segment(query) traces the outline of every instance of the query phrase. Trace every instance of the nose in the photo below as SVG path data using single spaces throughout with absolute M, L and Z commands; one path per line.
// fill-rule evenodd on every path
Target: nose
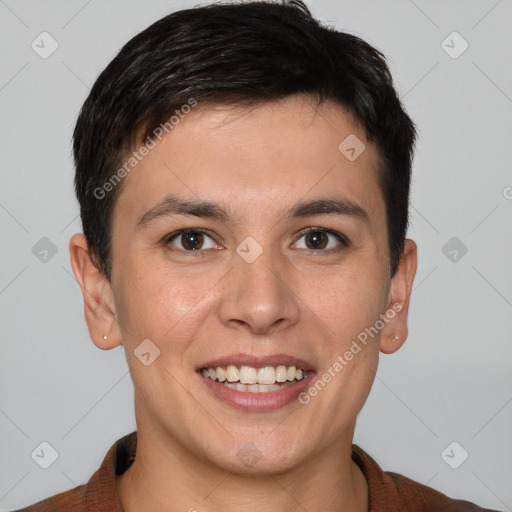
M 221 321 L 226 325 L 232 328 L 244 329 L 253 334 L 270 334 L 290 327 L 298 322 L 300 314 L 299 299 L 293 290 L 293 284 L 290 279 L 286 262 L 273 256 L 271 251 L 264 250 L 262 254 L 252 263 L 248 263 L 238 255 L 234 255 L 234 267 L 229 274 L 228 280 L 223 291 L 219 312 Z

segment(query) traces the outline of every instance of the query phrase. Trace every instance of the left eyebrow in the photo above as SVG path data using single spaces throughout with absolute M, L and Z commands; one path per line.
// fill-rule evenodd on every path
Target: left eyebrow
M 190 201 L 180 199 L 174 196 L 168 195 L 161 201 L 142 214 L 138 219 L 136 224 L 138 228 L 144 228 L 154 220 L 158 218 L 176 215 L 190 216 L 214 219 L 229 223 L 231 216 L 227 210 L 220 205 L 209 201 Z M 370 218 L 367 212 L 359 205 L 349 200 L 335 198 L 337 199 L 317 199 L 296 204 L 284 215 L 283 220 L 310 216 L 335 214 L 352 217 L 370 226 Z
M 370 228 L 370 218 L 368 213 L 362 207 L 355 203 L 346 199 L 318 199 L 296 204 L 290 211 L 286 213 L 284 218 L 287 219 L 325 214 L 334 214 L 348 216 L 367 224 Z

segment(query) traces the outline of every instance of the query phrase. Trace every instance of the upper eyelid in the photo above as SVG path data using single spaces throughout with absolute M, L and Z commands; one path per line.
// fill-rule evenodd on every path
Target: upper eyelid
M 306 235 L 310 233 L 319 232 L 323 232 L 336 238 L 337 238 L 340 243 L 346 246 L 350 245 L 350 240 L 347 236 L 342 233 L 338 232 L 338 231 L 327 228 L 315 227 L 310 227 L 300 231 L 299 236 L 297 240 Z M 317 252 L 329 252 L 328 251 L 314 251 Z
M 201 233 L 207 236 L 213 240 L 217 244 L 221 243 L 218 241 L 216 236 L 212 235 L 210 231 L 200 228 L 183 228 L 165 236 L 163 240 L 166 244 L 170 244 L 171 241 L 183 234 L 189 232 L 197 233 Z

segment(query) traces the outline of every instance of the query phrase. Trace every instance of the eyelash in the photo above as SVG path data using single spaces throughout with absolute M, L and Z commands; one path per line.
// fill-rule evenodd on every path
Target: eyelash
M 313 228 L 308 228 L 301 231 L 295 243 L 303 237 L 311 233 L 324 233 L 333 236 L 344 248 L 348 248 L 350 245 L 350 240 L 344 235 L 336 231 L 324 228 L 319 228 L 311 227 Z M 214 238 L 209 232 L 202 229 L 189 228 L 183 229 L 173 233 L 165 238 L 165 246 L 169 246 L 173 240 L 187 233 L 199 233 L 207 236 L 217 243 Z M 187 250 L 183 249 L 172 248 L 169 250 L 184 253 L 193 256 L 204 256 L 203 252 L 210 249 Z M 337 252 L 342 249 L 336 248 L 332 249 L 303 249 L 311 253 L 326 253 Z

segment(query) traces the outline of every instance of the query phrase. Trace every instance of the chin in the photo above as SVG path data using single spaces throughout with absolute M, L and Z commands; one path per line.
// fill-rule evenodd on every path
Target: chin
M 221 451 L 210 453 L 208 458 L 212 464 L 226 471 L 241 475 L 261 476 L 276 475 L 290 471 L 302 463 L 307 455 L 304 449 L 305 441 L 301 446 L 296 443 L 290 443 L 290 435 L 286 436 L 288 440 L 275 438 L 270 442 L 265 433 L 260 432 L 256 435 L 248 435 L 236 437 Z

